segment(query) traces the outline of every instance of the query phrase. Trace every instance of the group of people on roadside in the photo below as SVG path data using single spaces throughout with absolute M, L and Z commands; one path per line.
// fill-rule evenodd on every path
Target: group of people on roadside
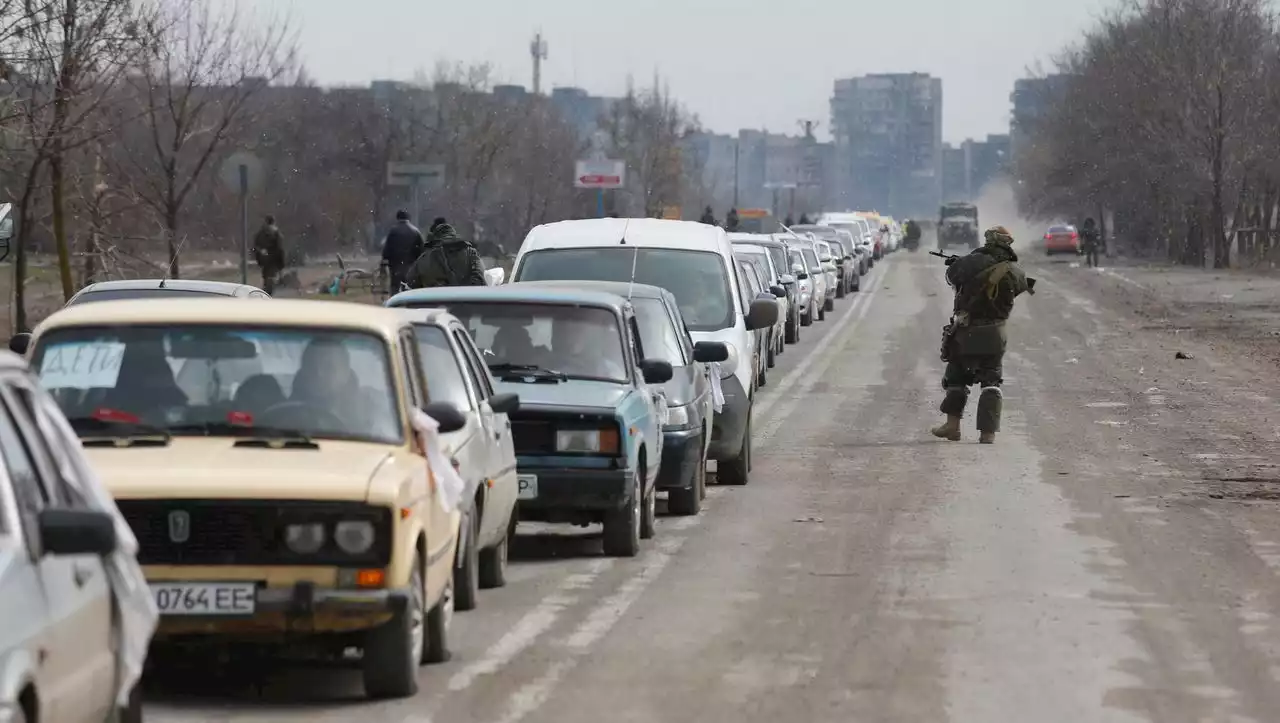
M 485 285 L 484 267 L 478 252 L 472 244 L 459 236 L 455 228 L 442 217 L 436 217 L 426 236 L 411 221 L 409 213 L 402 210 L 396 213 L 396 221 L 385 237 L 382 246 L 382 260 L 386 267 L 389 280 L 389 293 L 394 294 L 407 288 L 426 288 L 446 286 Z M 282 234 L 273 216 L 268 214 L 254 238 L 253 255 L 262 272 L 262 289 L 272 295 L 286 264 Z

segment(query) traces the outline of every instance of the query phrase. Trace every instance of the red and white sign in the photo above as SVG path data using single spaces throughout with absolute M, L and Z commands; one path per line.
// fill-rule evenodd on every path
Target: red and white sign
M 578 188 L 599 189 L 614 189 L 624 187 L 625 183 L 625 162 L 621 161 L 603 159 L 601 160 L 579 160 L 575 167 L 574 186 Z

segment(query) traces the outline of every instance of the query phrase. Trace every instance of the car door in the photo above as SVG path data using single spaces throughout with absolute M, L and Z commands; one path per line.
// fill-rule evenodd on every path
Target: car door
M 654 452 L 650 461 L 656 461 L 660 464 L 664 439 L 662 431 L 663 421 L 666 416 L 666 396 L 660 385 L 650 385 L 644 379 L 639 363 L 644 359 L 644 351 L 637 323 L 633 312 L 628 308 L 623 314 L 625 344 L 631 359 L 632 373 L 637 387 L 643 395 L 646 402 L 645 439 Z M 648 471 L 649 483 L 656 482 L 657 477 L 658 464 L 652 464 Z
M 667 299 L 664 304 L 680 342 L 683 357 L 687 362 L 695 367 L 696 372 L 693 398 L 691 404 L 692 408 L 697 410 L 697 422 L 709 432 L 709 422 L 714 412 L 710 376 L 710 366 L 694 360 L 693 342 L 676 303 Z M 704 438 L 704 447 L 710 444 L 710 433 Z
M 465 368 L 447 330 L 433 323 L 414 323 L 414 335 L 427 386 L 427 399 L 432 402 L 447 402 L 463 413 L 467 420 L 466 427 L 442 436 L 447 445 L 451 461 L 468 486 L 468 499 L 474 499 L 475 490 L 489 479 L 491 452 L 490 438 L 482 423 L 476 395 L 470 386 Z
M 427 526 L 427 540 L 426 581 L 428 606 L 433 605 L 452 576 L 452 559 L 449 554 L 456 530 L 455 514 L 445 511 L 439 497 L 439 488 L 433 484 L 428 493 L 413 501 L 413 505 L 425 519 Z M 397 338 L 401 360 L 402 382 L 410 397 L 408 401 L 412 409 L 421 410 L 427 403 L 426 386 L 422 372 L 422 365 L 417 348 L 416 338 L 410 325 L 399 333 Z
M 461 325 L 453 324 L 450 332 L 451 338 L 456 346 L 474 392 L 488 447 L 487 462 L 487 478 L 493 481 L 490 504 L 493 509 L 510 511 L 519 493 L 519 479 L 517 474 L 511 423 L 507 414 L 494 412 L 490 404 L 494 391 L 492 378 L 470 334 Z M 491 542 L 506 532 L 508 520 L 496 514 L 492 520 L 485 520 L 485 527 L 482 531 L 482 539 Z
M 23 496 L 24 526 L 34 532 L 29 538 L 43 594 L 48 623 L 38 647 L 43 657 L 41 691 L 48 699 L 49 719 L 74 723 L 103 720 L 113 708 L 116 660 L 113 648 L 113 618 L 111 594 L 103 562 L 94 555 L 53 556 L 44 554 L 39 542 L 37 515 L 44 507 L 85 508 L 90 507 L 64 480 L 36 420 L 33 388 L 24 378 L 12 377 L 0 380 L 0 448 L 14 488 Z

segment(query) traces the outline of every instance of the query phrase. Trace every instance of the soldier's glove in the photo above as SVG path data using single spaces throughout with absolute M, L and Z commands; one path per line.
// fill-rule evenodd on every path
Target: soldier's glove
M 944 264 L 945 266 L 949 266 L 956 262 L 960 258 L 956 256 L 952 256 L 945 259 Z

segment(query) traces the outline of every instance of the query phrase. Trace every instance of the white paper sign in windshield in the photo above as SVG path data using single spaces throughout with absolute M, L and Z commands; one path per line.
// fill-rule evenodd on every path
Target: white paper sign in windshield
M 124 343 L 103 341 L 59 344 L 49 347 L 42 358 L 39 374 L 43 386 L 48 389 L 67 388 L 89 389 L 94 388 L 114 388 L 118 376 L 125 347 Z

